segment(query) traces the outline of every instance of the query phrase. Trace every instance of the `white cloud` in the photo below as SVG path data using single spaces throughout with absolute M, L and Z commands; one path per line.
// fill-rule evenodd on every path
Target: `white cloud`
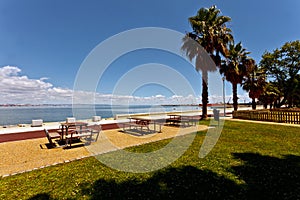
M 39 79 L 42 81 L 44 81 L 50 79 L 46 77 L 43 77 Z
M 18 67 L 10 66 L 7 66 L 0 68 L 0 93 L 1 97 L 0 103 L 44 103 L 48 101 L 49 97 L 49 90 L 54 89 L 53 85 L 51 83 L 45 82 L 45 79 L 31 79 L 26 76 L 18 75 L 22 71 Z
M 0 69 L 0 77 L 4 77 L 15 76 L 20 72 L 22 71 L 18 68 L 13 66 L 6 66 L 1 68 Z
M 70 103 L 74 102 L 79 103 L 114 104 L 164 104 L 196 104 L 201 103 L 201 97 L 196 97 L 192 95 L 184 96 L 178 95 L 174 95 L 170 97 L 167 97 L 162 94 L 146 97 L 140 97 L 129 95 L 104 94 L 82 91 L 74 91 L 68 88 L 54 87 L 51 83 L 47 82 L 48 78 L 32 79 L 26 76 L 20 75 L 21 69 L 11 66 L 6 66 L 1 68 L 0 69 L 0 104 L 13 103 L 30 103 L 34 104 L 51 103 Z M 210 103 L 216 103 L 223 102 L 223 97 L 216 95 L 210 95 L 209 100 Z M 248 94 L 239 95 L 240 102 L 249 101 Z M 230 98 L 230 96 L 226 96 L 226 103 Z
M 154 97 L 137 97 L 129 95 L 123 95 L 103 94 L 91 92 L 81 91 L 75 91 L 75 92 L 71 89 L 58 87 L 54 87 L 51 83 L 47 82 L 48 78 L 32 79 L 26 76 L 20 75 L 21 70 L 17 67 L 9 66 L 4 67 L 0 68 L 0 96 L 2 97 L 0 100 L 0 104 L 13 103 L 30 103 L 34 104 L 49 103 L 70 103 L 74 102 L 79 103 L 95 103 L 99 104 L 103 103 L 114 104 L 129 104 L 133 103 L 140 104 L 148 104 L 153 102 L 159 99 L 163 100 L 165 97 L 162 95 L 158 95 Z
M 174 95 L 170 98 L 175 99 L 182 98 L 184 96 L 178 95 Z
M 155 98 L 165 98 L 165 96 L 160 94 L 158 95 L 156 95 Z

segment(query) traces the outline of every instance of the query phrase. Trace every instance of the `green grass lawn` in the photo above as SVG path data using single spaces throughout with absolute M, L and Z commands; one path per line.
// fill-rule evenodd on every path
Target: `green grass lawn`
M 243 122 L 226 121 L 222 134 L 218 142 L 211 152 L 203 160 L 198 157 L 200 147 L 205 137 L 205 132 L 198 132 L 190 148 L 177 160 L 167 167 L 157 171 L 148 173 L 133 173 L 117 171 L 102 164 L 94 157 L 87 158 L 26 173 L 3 178 L 0 179 L 0 199 L 300 199 L 300 132 L 298 127 L 293 127 Z M 171 140 L 165 140 L 128 149 L 134 152 L 150 152 L 164 147 Z

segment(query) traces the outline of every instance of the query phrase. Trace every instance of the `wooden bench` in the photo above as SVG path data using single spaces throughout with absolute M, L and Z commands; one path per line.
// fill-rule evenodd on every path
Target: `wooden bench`
M 56 146 L 55 143 L 53 143 L 52 139 L 56 139 L 61 137 L 61 135 L 59 133 L 55 132 L 50 132 L 46 129 L 44 129 L 45 134 L 49 142 L 50 146 L 50 148 L 52 148 Z
M 102 130 L 102 126 L 100 125 L 92 125 L 88 126 L 89 130 L 90 128 L 92 133 L 92 136 L 95 135 L 96 135 L 96 138 L 93 140 L 92 141 L 96 142 L 98 140 L 99 134 L 100 134 Z
M 79 131 L 73 130 L 75 131 L 69 131 L 68 135 L 65 136 L 66 142 L 65 148 L 66 147 L 68 147 L 68 144 L 70 148 L 72 145 L 72 141 L 76 139 L 87 138 L 89 138 L 89 142 L 91 142 L 93 132 L 92 129 L 83 129 Z

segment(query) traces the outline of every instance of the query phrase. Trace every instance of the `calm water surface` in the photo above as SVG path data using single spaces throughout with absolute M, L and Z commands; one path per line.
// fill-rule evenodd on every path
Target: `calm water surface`
M 0 126 L 6 125 L 25 124 L 31 124 L 31 119 L 43 119 L 44 122 L 48 122 L 65 121 L 66 118 L 74 116 L 73 114 L 72 105 L 62 106 L 39 106 L 17 107 L 0 107 Z M 154 112 L 182 111 L 185 110 L 198 110 L 201 108 L 194 106 L 161 106 L 139 105 L 132 105 L 128 106 L 118 105 L 93 105 L 92 107 L 94 114 L 102 117 L 103 118 L 109 118 L 113 117 L 117 114 L 145 113 Z M 91 112 L 86 112 L 92 108 L 90 106 L 79 105 L 81 106 L 76 106 L 76 112 L 80 112 L 80 119 L 92 119 Z

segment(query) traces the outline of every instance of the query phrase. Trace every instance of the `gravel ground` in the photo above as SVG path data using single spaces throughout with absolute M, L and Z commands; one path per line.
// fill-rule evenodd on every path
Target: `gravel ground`
M 128 147 L 174 137 L 180 135 L 188 134 L 194 132 L 197 130 L 203 130 L 207 129 L 207 126 L 195 126 L 182 128 L 167 126 L 163 126 L 161 133 L 151 133 L 142 135 L 138 132 L 125 133 L 120 129 L 102 131 L 97 142 L 94 142 L 86 146 L 78 145 L 74 144 L 71 149 L 56 148 L 48 149 L 47 146 L 48 140 L 45 138 L 0 143 L 0 176 L 5 176 L 41 168 L 59 163 L 67 162 L 96 154 L 104 153 L 118 149 L 122 149 Z

